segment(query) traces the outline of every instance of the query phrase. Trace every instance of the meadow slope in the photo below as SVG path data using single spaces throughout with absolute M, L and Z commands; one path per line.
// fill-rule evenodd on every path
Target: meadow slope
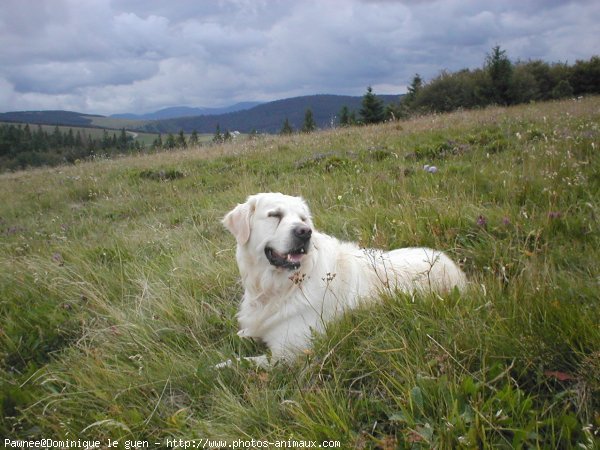
M 13 439 L 108 439 L 149 441 L 151 448 L 169 448 L 167 439 L 339 441 L 345 449 L 442 448 L 596 448 L 600 424 L 600 150 L 600 97 L 582 99 L 430 116 L 376 126 L 345 128 L 287 137 L 266 137 L 222 145 L 0 175 L 0 435 Z M 278 366 L 268 372 L 244 365 L 217 372 L 212 365 L 235 355 L 252 355 L 264 350 L 259 344 L 238 339 L 234 315 L 242 292 L 234 258 L 234 239 L 221 227 L 220 218 L 249 194 L 272 190 L 302 196 L 310 203 L 319 230 L 369 247 L 429 246 L 445 250 L 462 265 L 472 283 L 467 293 L 443 296 L 396 296 L 382 298 L 377 306 L 352 312 L 315 339 L 315 347 L 292 367 Z M 437 174 L 423 171 L 423 164 L 437 165 Z

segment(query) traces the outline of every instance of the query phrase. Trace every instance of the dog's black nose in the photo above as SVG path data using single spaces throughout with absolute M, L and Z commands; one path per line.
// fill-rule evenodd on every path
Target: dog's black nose
M 308 241 L 310 238 L 312 234 L 312 230 L 309 226 L 305 225 L 297 225 L 293 230 L 293 232 L 294 236 L 303 241 Z

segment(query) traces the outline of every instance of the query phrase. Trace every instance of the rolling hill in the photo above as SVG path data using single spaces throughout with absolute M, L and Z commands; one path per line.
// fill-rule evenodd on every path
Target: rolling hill
M 184 106 L 180 106 L 165 108 L 151 113 L 143 114 L 124 113 L 122 114 L 114 114 L 110 116 L 111 118 L 141 120 L 159 120 L 193 116 L 226 114 L 227 113 L 245 110 L 252 108 L 260 104 L 260 102 L 241 102 L 230 106 L 218 108 L 197 108 Z
M 279 131 L 286 117 L 295 129 L 301 128 L 306 109 L 311 108 L 318 128 L 328 128 L 343 106 L 356 111 L 360 109 L 362 97 L 334 95 L 312 95 L 279 100 L 258 105 L 248 109 L 216 114 L 209 114 L 187 117 L 194 110 L 190 108 L 169 108 L 153 113 L 158 115 L 184 114 L 186 117 L 168 118 L 157 120 L 151 120 L 142 116 L 100 116 L 68 111 L 27 111 L 0 113 L 0 122 L 7 122 L 80 127 L 93 127 L 115 129 L 125 128 L 129 130 L 156 133 L 176 133 L 183 129 L 187 134 L 195 130 L 200 133 L 211 133 L 215 131 L 217 124 L 224 130 L 247 132 L 254 130 L 264 133 L 274 133 Z M 399 95 L 378 96 L 387 104 L 398 101 Z M 238 104 L 229 108 L 240 108 L 245 104 Z
M 0 122 L 6 122 L 23 123 L 47 125 L 60 125 L 71 126 L 88 127 L 93 126 L 93 121 L 104 116 L 85 114 L 76 112 L 59 110 L 48 110 L 44 111 L 21 111 L 0 113 Z
M 334 122 L 342 107 L 346 106 L 351 110 L 359 111 L 363 97 L 332 95 L 311 95 L 279 100 L 259 105 L 248 110 L 216 115 L 209 115 L 148 122 L 141 126 L 138 130 L 149 132 L 174 133 L 182 129 L 186 132 L 191 132 L 195 130 L 201 133 L 207 133 L 214 132 L 218 124 L 222 130 L 236 130 L 247 133 L 254 130 L 265 133 L 277 133 L 287 117 L 294 130 L 302 127 L 305 111 L 310 108 L 313 112 L 314 120 L 319 128 L 328 128 Z M 390 95 L 388 96 L 378 96 L 385 104 L 398 101 L 399 95 Z

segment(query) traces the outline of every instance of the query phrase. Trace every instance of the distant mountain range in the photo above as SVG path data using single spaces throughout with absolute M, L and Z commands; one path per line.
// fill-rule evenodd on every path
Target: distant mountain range
M 57 110 L 46 110 L 42 111 L 23 111 L 0 113 L 0 122 L 10 122 L 49 125 L 62 125 L 80 127 L 85 127 L 92 126 L 93 119 L 104 117 L 99 115 L 84 114 L 76 112 Z
M 165 108 L 151 113 L 143 114 L 124 113 L 122 114 L 114 114 L 109 117 L 116 118 L 138 120 L 157 120 L 170 119 L 182 117 L 186 117 L 206 115 L 217 115 L 249 109 L 261 104 L 260 102 L 241 102 L 230 106 L 218 108 L 199 108 L 180 106 Z
M 66 111 L 31 111 L 0 113 L 0 122 L 7 122 L 80 127 L 91 127 L 117 129 L 124 128 L 128 130 L 161 133 L 176 133 L 182 130 L 187 133 L 194 131 L 201 133 L 213 133 L 218 125 L 222 131 L 230 131 L 275 133 L 279 131 L 287 118 L 294 129 L 298 130 L 302 127 L 306 110 L 310 108 L 318 128 L 326 128 L 337 122 L 337 116 L 344 105 L 351 111 L 356 111 L 357 117 L 361 106 L 362 96 L 322 95 L 312 95 L 291 98 L 259 104 L 249 102 L 236 104 L 226 108 L 200 108 L 178 107 L 168 108 L 149 114 L 141 115 L 129 114 L 113 115 L 109 117 Z M 379 98 L 386 104 L 398 102 L 400 95 L 380 95 Z
M 203 116 L 180 118 L 148 122 L 140 127 L 141 131 L 166 133 L 175 132 L 182 129 L 186 132 L 198 131 L 200 133 L 209 133 L 214 132 L 218 124 L 222 131 L 228 130 L 232 131 L 249 132 L 255 130 L 259 132 L 274 133 L 280 131 L 286 117 L 295 131 L 302 127 L 306 110 L 311 109 L 315 122 L 319 128 L 325 128 L 336 122 L 340 111 L 343 106 L 347 106 L 349 110 L 358 112 L 361 106 L 362 97 L 331 95 L 312 95 L 279 100 L 262 104 L 247 110 L 211 116 Z M 385 104 L 399 101 L 399 95 L 393 96 L 378 96 Z

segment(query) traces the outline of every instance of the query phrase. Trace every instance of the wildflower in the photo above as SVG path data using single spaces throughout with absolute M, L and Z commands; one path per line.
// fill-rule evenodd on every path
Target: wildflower
M 62 256 L 60 253 L 56 252 L 52 255 L 52 260 L 58 264 L 59 266 L 63 266 L 64 265 L 64 261 Z
M 562 213 L 559 211 L 552 211 L 548 213 L 548 218 L 552 220 L 553 219 L 559 219 L 562 217 Z
M 430 166 L 427 171 L 429 172 L 427 173 L 437 173 L 438 170 L 436 166 Z
M 479 215 L 476 221 L 476 224 L 481 227 L 486 227 L 487 225 L 487 220 L 483 215 Z
M 502 220 L 502 224 L 505 226 L 507 226 L 511 224 L 511 222 L 509 218 L 505 216 Z

